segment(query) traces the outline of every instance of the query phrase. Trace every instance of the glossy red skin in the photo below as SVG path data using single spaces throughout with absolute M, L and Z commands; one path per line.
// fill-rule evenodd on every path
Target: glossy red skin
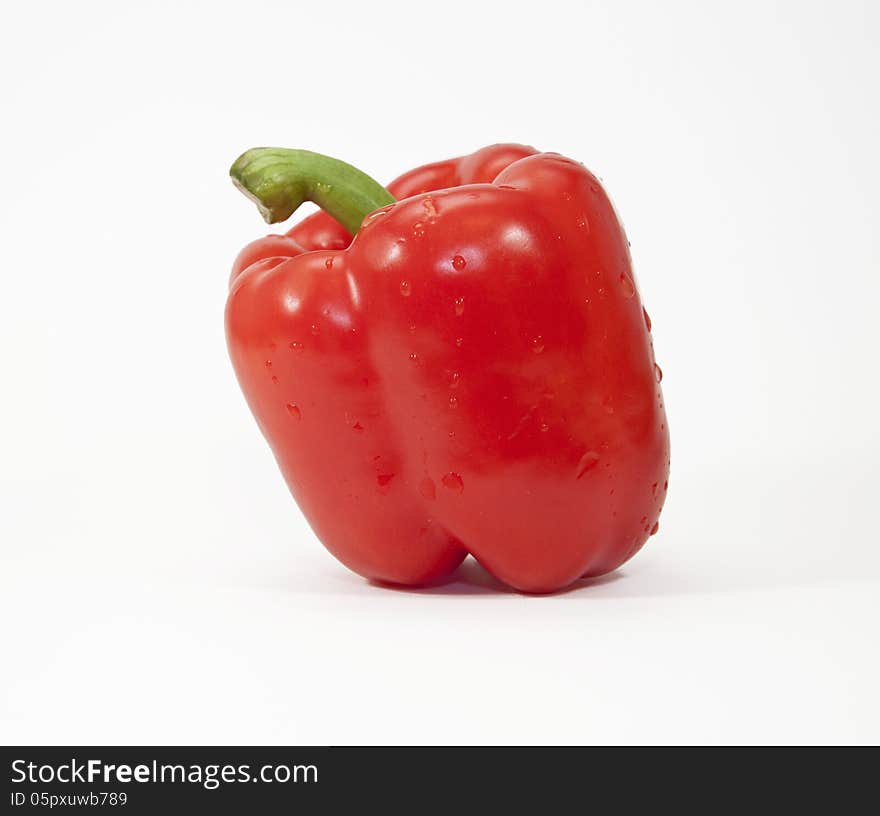
M 417 193 L 371 215 L 347 250 L 347 234 L 322 213 L 304 221 L 283 237 L 268 237 L 247 247 L 236 262 L 226 315 L 229 349 L 243 391 L 298 504 L 326 547 L 352 570 L 371 579 L 409 585 L 427 584 L 451 572 L 469 552 L 499 580 L 525 592 L 548 592 L 615 569 L 639 550 L 655 527 L 665 498 L 669 461 L 669 439 L 648 324 L 632 275 L 627 239 L 600 182 L 581 165 L 563 157 L 507 144 L 412 172 L 388 187 L 398 196 Z

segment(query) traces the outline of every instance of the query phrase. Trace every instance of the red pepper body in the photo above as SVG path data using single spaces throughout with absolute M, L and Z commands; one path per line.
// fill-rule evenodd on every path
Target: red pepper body
M 399 201 L 368 216 L 355 240 L 323 212 L 308 218 L 284 236 L 269 236 L 248 246 L 236 260 L 226 314 L 230 352 L 241 386 L 294 496 L 319 538 L 349 568 L 371 579 L 410 585 L 425 584 L 450 573 L 469 552 L 498 579 L 522 591 L 551 592 L 580 578 L 608 573 L 630 558 L 656 529 L 668 479 L 669 439 L 649 323 L 633 278 L 627 239 L 600 182 L 580 164 L 560 156 L 506 144 L 413 171 L 388 186 Z

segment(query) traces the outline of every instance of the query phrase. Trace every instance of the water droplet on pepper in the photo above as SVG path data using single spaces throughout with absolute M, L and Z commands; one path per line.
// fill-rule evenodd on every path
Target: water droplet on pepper
M 452 492 L 458 494 L 462 493 L 463 489 L 463 481 L 460 475 L 451 471 L 442 477 L 442 482 L 445 487 Z
M 587 451 L 581 458 L 578 464 L 577 479 L 581 479 L 587 472 L 595 467 L 600 458 L 599 454 L 593 451 Z
M 429 220 L 433 220 L 438 214 L 437 208 L 431 196 L 427 195 L 422 201 L 422 205 Z

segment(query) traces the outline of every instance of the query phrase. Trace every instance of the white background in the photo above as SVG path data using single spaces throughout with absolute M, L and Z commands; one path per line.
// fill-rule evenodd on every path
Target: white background
M 0 34 L 3 289 L 0 298 L 0 543 L 0 741 L 14 743 L 877 742 L 880 738 L 880 550 L 877 328 L 880 212 L 879 7 L 873 2 L 647 3 L 193 3 L 23 3 L 4 10 Z M 269 144 L 309 148 L 344 158 L 384 181 L 417 164 L 467 152 L 496 141 L 521 141 L 579 158 L 603 178 L 626 224 L 644 300 L 651 314 L 672 433 L 673 469 L 660 532 L 617 576 L 558 596 L 535 598 L 500 591 L 472 564 L 452 584 L 422 593 L 378 589 L 349 572 L 324 551 L 297 511 L 238 389 L 225 351 L 222 318 L 228 269 L 239 247 L 266 231 L 255 210 L 228 182 L 227 166 L 246 147 Z

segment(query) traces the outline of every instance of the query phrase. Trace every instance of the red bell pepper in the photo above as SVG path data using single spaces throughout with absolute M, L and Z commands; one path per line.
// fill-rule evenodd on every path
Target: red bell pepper
M 244 248 L 234 266 L 225 318 L 230 354 L 242 389 L 299 506 L 326 547 L 354 572 L 378 581 L 418 586 L 450 574 L 469 552 L 498 579 L 522 591 L 547 592 L 620 567 L 656 530 L 668 483 L 669 437 L 647 314 L 642 307 L 622 226 L 599 180 L 576 161 L 514 145 L 501 145 L 411 171 L 385 188 L 347 164 L 306 151 L 261 148 L 245 152 L 230 169 L 235 184 L 257 203 L 269 224 L 285 220 L 307 199 L 324 209 L 281 236 L 268 236 Z

